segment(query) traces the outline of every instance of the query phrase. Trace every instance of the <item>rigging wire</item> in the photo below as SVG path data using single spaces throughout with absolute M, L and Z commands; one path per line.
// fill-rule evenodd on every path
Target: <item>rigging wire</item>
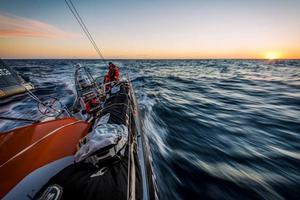
M 65 0 L 65 2 L 72 13 L 76 20 L 79 24 L 87 37 L 93 46 L 99 56 L 102 60 L 106 60 L 105 59 L 99 48 L 93 38 L 86 26 L 79 13 L 75 7 L 72 1 L 73 0 Z
M 78 18 L 86 31 L 89 36 L 91 40 L 95 46 L 97 50 L 97 52 L 99 52 L 101 57 L 103 57 L 103 56 L 101 52 L 93 38 L 87 28 L 80 15 L 73 3 L 72 0 L 69 0 L 71 4 L 71 5 L 75 12 L 78 17 Z

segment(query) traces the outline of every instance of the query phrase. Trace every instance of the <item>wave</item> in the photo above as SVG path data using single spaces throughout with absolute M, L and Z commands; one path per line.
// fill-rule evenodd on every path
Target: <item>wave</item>
M 299 104 L 300 90 L 299 86 L 300 60 L 286 60 L 271 62 L 260 60 L 121 60 L 116 62 L 125 76 L 128 73 L 133 83 L 143 117 L 143 129 L 149 141 L 151 149 L 155 175 L 158 183 L 159 196 L 164 199 L 298 199 L 300 184 L 299 164 L 300 140 L 300 108 Z M 74 86 L 73 82 L 74 64 L 79 61 L 65 60 L 10 60 L 6 62 L 12 66 L 27 80 L 33 83 L 38 88 L 33 92 L 42 99 L 48 96 L 57 96 L 66 104 L 72 104 L 74 97 Z M 39 114 L 35 108 L 37 104 L 26 95 L 19 95 L 0 102 L 0 115 L 20 117 L 32 116 L 38 118 Z M 98 60 L 78 60 L 89 67 L 93 75 L 103 76 L 107 69 L 106 63 Z M 23 124 L 0 122 L 0 130 L 3 131 Z

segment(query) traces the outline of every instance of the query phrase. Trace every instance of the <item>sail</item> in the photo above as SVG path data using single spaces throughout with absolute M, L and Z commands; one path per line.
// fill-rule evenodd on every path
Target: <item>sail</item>
M 18 85 L 22 84 L 23 82 L 19 76 L 9 67 L 1 60 L 0 61 L 0 89 L 3 89 L 7 87 Z
M 17 94 L 22 93 L 29 89 L 29 90 L 34 88 L 33 87 L 31 84 L 26 84 L 22 78 L 13 70 L 8 66 L 0 59 L 0 98 L 2 98 Z

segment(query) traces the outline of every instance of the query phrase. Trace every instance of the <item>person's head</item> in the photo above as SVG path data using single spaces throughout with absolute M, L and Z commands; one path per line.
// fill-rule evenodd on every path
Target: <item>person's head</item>
M 112 62 L 109 62 L 108 65 L 108 69 L 111 69 L 112 65 Z

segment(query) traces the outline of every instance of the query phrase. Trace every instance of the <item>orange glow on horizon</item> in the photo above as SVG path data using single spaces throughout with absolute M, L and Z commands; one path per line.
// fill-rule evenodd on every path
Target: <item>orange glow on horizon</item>
M 146 42 L 142 44 L 137 42 L 135 45 L 125 44 L 112 46 L 113 41 L 107 41 L 103 45 L 101 50 L 105 58 L 112 59 L 300 59 L 300 48 L 293 47 L 293 46 L 280 48 L 280 51 L 270 51 L 266 48 L 259 47 L 243 48 L 232 47 L 228 46 L 224 47 L 218 47 L 215 45 L 189 46 L 191 45 L 184 42 L 175 45 L 171 47 L 166 45 L 150 46 Z M 83 36 L 77 39 L 73 39 L 33 38 L 0 38 L 0 57 L 4 59 L 24 58 L 27 59 L 42 59 L 46 58 L 53 59 L 57 58 L 60 59 L 72 59 L 76 58 L 89 59 L 97 59 L 99 58 L 94 50 Z
M 278 59 L 282 58 L 282 53 L 274 51 L 269 51 L 271 52 L 267 52 L 265 56 L 265 58 L 271 60 Z
M 152 49 L 145 48 L 141 49 L 132 49 L 125 47 L 121 49 L 111 48 L 103 48 L 102 52 L 105 58 L 118 59 L 271 59 L 300 59 L 300 50 L 295 50 L 285 51 L 284 54 L 280 52 L 259 50 L 261 51 L 255 52 L 255 50 L 250 51 L 244 50 L 236 51 L 211 49 L 209 50 L 193 50 L 193 51 L 186 49 L 158 49 L 160 48 Z M 36 43 L 31 40 L 22 44 L 17 41 L 8 44 L 4 44 L 5 48 L 0 48 L 0 54 L 3 59 L 24 58 L 39 58 L 41 59 L 46 58 L 57 59 L 70 58 L 97 59 L 99 58 L 93 48 L 84 42 L 73 43 L 65 41 L 55 41 L 49 40 L 46 42 Z

